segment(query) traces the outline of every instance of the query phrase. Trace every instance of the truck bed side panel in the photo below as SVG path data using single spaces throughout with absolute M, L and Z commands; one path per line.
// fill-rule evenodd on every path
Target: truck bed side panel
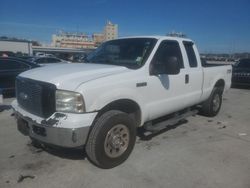
M 203 69 L 204 76 L 203 83 L 203 90 L 202 101 L 206 100 L 210 95 L 217 81 L 218 81 L 221 79 L 225 82 L 225 86 L 224 91 L 228 90 L 231 86 L 231 80 L 232 70 L 232 66 L 230 65 L 225 65 L 223 66 L 205 67 Z

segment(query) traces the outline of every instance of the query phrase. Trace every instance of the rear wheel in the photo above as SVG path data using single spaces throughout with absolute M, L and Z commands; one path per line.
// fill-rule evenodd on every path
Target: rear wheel
M 209 117 L 213 117 L 217 115 L 219 112 L 221 107 L 222 101 L 222 96 L 223 90 L 220 88 L 215 87 L 212 92 L 209 98 L 202 104 L 201 113 L 201 114 Z
M 89 158 L 93 163 L 102 168 L 106 168 L 106 169 L 115 167 L 122 163 L 127 159 L 131 152 L 134 146 L 136 137 L 136 128 L 133 120 L 129 116 L 129 115 L 123 112 L 115 110 L 112 110 L 107 112 L 100 116 L 94 125 L 90 133 L 86 146 L 86 152 Z

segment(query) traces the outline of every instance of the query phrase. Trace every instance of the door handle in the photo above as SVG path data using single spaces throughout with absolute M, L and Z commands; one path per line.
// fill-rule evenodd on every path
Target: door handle
M 189 83 L 189 75 L 187 73 L 185 76 L 185 84 Z

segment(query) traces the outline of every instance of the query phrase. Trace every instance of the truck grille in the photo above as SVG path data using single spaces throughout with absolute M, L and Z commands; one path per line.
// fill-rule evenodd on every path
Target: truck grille
M 22 108 L 29 112 L 33 114 L 41 117 L 46 118 L 53 114 L 55 111 L 55 94 L 56 86 L 52 84 L 38 81 L 30 79 L 20 77 L 16 77 L 16 95 L 18 103 Z

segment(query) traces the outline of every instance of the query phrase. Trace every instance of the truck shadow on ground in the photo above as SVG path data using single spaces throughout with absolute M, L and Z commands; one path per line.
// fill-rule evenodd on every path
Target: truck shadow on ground
M 85 160 L 85 159 L 87 156 L 84 148 L 64 148 L 57 146 L 50 145 L 37 143 L 38 142 L 31 142 L 31 143 L 27 145 L 30 146 L 31 149 L 33 153 L 47 152 L 47 153 L 60 158 L 74 160 Z
M 49 145 L 43 144 L 34 143 L 29 144 L 32 145 L 30 146 L 34 148 L 32 152 L 40 152 L 44 151 L 51 155 L 56 156 L 60 158 L 74 160 L 85 160 L 87 159 L 87 155 L 84 147 L 82 148 L 73 149 L 69 148 L 64 148 L 56 146 Z M 170 126 L 165 126 L 167 127 L 157 132 L 151 133 L 146 130 L 142 127 L 143 128 L 138 128 L 137 132 L 137 136 L 143 141 L 148 141 L 155 137 L 168 131 L 176 128 L 184 124 L 188 123 L 188 122 L 186 119 L 182 120 L 178 123 Z
M 47 149 L 46 150 L 48 153 L 53 155 L 64 159 L 77 160 L 84 160 L 88 157 L 87 156 L 85 152 L 85 149 L 81 148 L 83 149 L 77 149 L 61 148 L 53 148 L 55 147 Z

